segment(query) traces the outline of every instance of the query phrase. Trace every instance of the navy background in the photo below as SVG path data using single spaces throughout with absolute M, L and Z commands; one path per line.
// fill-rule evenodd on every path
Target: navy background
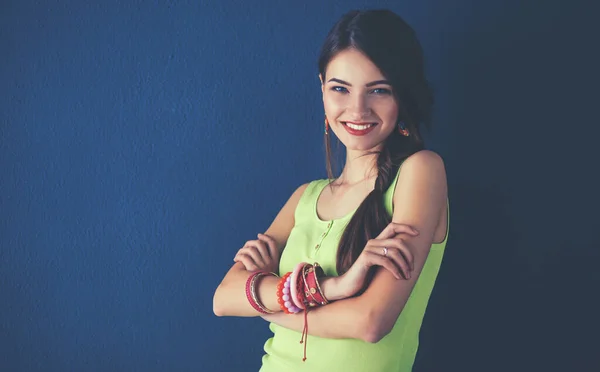
M 452 207 L 452 226 L 446 259 L 426 315 L 415 371 L 592 370 L 598 361 L 592 353 L 598 324 L 594 321 L 598 250 L 597 106 L 597 27 L 592 25 L 594 11 L 573 1 L 483 1 L 467 0 L 283 2 L 255 1 L 1 1 L 0 7 L 0 371 L 257 371 L 264 341 L 270 334 L 262 319 L 216 318 L 212 313 L 212 295 L 240 245 L 266 228 L 297 185 L 325 175 L 322 142 L 322 108 L 316 62 L 319 46 L 333 23 L 349 9 L 387 7 L 401 14 L 417 31 L 426 52 L 429 76 L 436 93 L 435 131 L 427 135 L 428 145 L 446 160 Z

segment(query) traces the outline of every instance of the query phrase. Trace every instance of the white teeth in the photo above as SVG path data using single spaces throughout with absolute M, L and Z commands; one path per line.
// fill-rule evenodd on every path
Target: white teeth
M 350 123 L 346 123 L 347 126 L 353 129 L 358 130 L 365 130 L 369 128 L 374 125 L 373 123 L 362 125 L 358 125 Z

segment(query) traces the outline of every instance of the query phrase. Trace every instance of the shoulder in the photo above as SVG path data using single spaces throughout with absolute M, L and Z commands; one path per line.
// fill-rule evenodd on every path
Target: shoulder
M 311 191 L 325 186 L 332 182 L 332 180 L 325 178 L 323 179 L 316 179 L 309 182 L 303 184 L 298 187 L 294 193 L 297 194 L 303 194 Z
M 403 171 L 407 169 L 411 172 L 436 172 L 445 171 L 444 162 L 441 156 L 437 153 L 431 150 L 421 150 L 411 155 L 406 159 L 402 165 Z
M 310 183 L 306 183 L 299 186 L 288 199 L 264 234 L 269 236 L 275 240 L 280 251 L 284 249 L 283 248 L 295 223 L 295 212 L 299 204 L 301 199 Z
M 293 205 L 297 205 L 302 198 L 304 196 L 311 193 L 313 189 L 314 190 L 318 189 L 320 185 L 323 185 L 329 181 L 326 179 L 318 179 L 303 184 L 296 188 L 291 197 L 290 196 L 290 201 Z
M 430 181 L 445 181 L 446 177 L 445 166 L 444 162 L 441 156 L 435 152 L 430 150 L 421 150 L 409 156 L 402 164 L 399 179 L 408 179 L 406 178 L 415 179 L 426 179 Z
M 406 158 L 401 167 L 401 171 L 398 176 L 398 187 L 396 187 L 394 194 L 394 199 L 400 198 L 402 194 L 418 192 L 421 193 L 427 193 L 431 196 L 438 195 L 441 201 L 446 198 L 447 190 L 447 186 L 445 166 L 443 159 L 438 153 L 430 150 L 421 150 Z
M 305 183 L 296 188 L 291 197 L 291 199 L 294 199 L 299 200 L 306 190 L 312 183 L 313 182 L 309 182 Z

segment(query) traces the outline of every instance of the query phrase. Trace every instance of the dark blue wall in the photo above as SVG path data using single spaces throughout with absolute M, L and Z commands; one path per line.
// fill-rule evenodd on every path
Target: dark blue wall
M 473 0 L 282 2 L 205 1 L 95 1 L 10 1 L 0 4 L 0 371 L 256 371 L 269 330 L 261 319 L 216 318 L 212 313 L 212 294 L 242 243 L 264 230 L 297 185 L 324 176 L 322 142 L 322 106 L 315 62 L 320 44 L 332 24 L 350 8 L 388 7 L 402 15 L 418 32 L 427 54 L 429 75 L 436 92 L 435 132 L 427 136 L 429 147 L 439 152 L 447 162 L 453 215 L 448 254 L 426 318 L 416 370 L 489 371 L 507 367 L 511 370 L 573 369 L 579 364 L 591 365 L 592 280 L 597 280 L 598 237 L 597 168 L 592 150 L 598 123 L 595 76 L 598 62 L 591 12 L 572 2 L 477 1 Z

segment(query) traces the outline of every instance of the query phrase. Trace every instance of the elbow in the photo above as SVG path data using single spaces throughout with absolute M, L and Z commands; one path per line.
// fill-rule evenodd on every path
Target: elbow
M 374 344 L 377 343 L 383 339 L 389 332 L 390 331 L 384 331 L 376 329 L 365 332 L 362 338 L 365 342 Z
M 361 339 L 366 342 L 374 344 L 380 341 L 392 331 L 393 325 L 389 326 L 389 325 L 382 322 L 381 317 L 375 316 L 368 316 L 364 317 L 367 323 L 362 327 L 363 330 Z
M 216 305 L 216 303 L 213 303 L 213 312 L 217 317 L 221 317 L 225 316 L 225 314 L 223 310 Z
M 222 301 L 220 301 L 220 285 L 215 292 L 214 296 L 213 297 L 213 312 L 216 316 L 221 317 L 225 316 L 227 315 L 225 310 L 223 306 L 222 305 Z

